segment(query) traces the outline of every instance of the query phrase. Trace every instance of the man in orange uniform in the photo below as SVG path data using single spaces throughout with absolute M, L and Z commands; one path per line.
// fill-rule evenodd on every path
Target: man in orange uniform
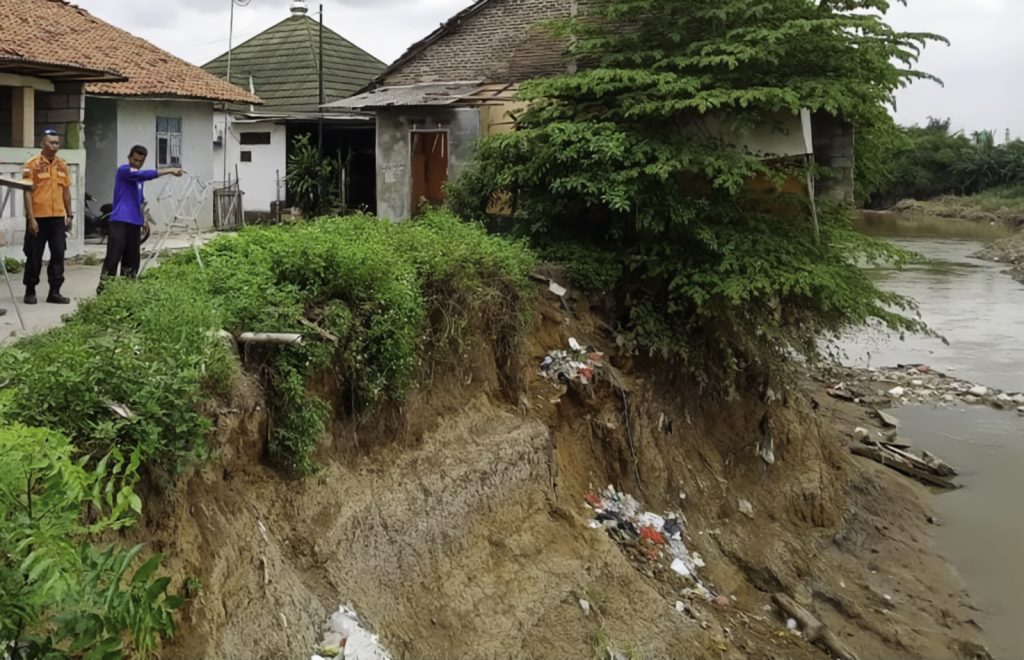
M 66 233 L 72 228 L 71 174 L 67 163 L 56 155 L 60 148 L 60 138 L 56 131 L 47 128 L 44 132 L 41 144 L 42 152 L 25 163 L 22 178 L 33 183 L 33 190 L 24 192 L 27 224 L 25 246 L 24 250 L 27 260 L 23 282 L 26 287 L 25 304 L 37 304 L 35 287 L 39 284 L 45 248 L 49 245 L 50 259 L 47 272 L 50 287 L 47 303 L 68 304 L 71 300 L 61 295 L 60 289 L 64 282 L 64 259 L 66 248 Z

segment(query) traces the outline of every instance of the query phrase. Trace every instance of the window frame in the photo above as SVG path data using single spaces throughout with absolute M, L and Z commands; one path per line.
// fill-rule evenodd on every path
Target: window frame
M 156 166 L 159 168 L 182 167 L 183 127 L 183 117 L 156 116 L 156 118 Z

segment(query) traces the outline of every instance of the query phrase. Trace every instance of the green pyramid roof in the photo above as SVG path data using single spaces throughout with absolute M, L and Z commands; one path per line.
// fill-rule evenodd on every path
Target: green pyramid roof
M 257 94 L 264 102 L 257 110 L 262 113 L 316 113 L 319 105 L 318 68 L 319 64 L 319 23 L 307 15 L 293 15 L 233 49 L 231 56 L 231 82 L 248 91 L 251 77 Z M 323 32 L 324 54 L 324 83 L 326 103 L 352 96 L 384 70 L 387 65 L 326 27 Z M 220 78 L 226 78 L 228 57 L 226 53 L 201 67 Z

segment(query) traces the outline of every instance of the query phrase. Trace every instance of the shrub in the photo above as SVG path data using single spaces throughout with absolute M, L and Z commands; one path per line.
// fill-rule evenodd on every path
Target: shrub
M 84 304 L 64 326 L 0 352 L 0 376 L 10 381 L 16 396 L 11 413 L 17 421 L 64 432 L 83 450 L 101 455 L 112 448 L 139 450 L 149 473 L 170 479 L 206 455 L 211 422 L 201 411 L 205 400 L 225 392 L 234 375 L 234 357 L 217 331 L 296 332 L 306 336 L 304 346 L 254 348 L 246 353 L 251 367 L 264 376 L 274 417 L 268 453 L 275 463 L 302 473 L 314 469 L 313 452 L 324 431 L 328 406 L 308 392 L 309 378 L 325 372 L 339 381 L 354 411 L 367 411 L 384 399 L 401 399 L 413 385 L 420 365 L 431 356 L 438 360 L 464 336 L 470 318 L 480 318 L 497 345 L 513 341 L 520 330 L 532 256 L 519 244 L 488 236 L 484 229 L 436 211 L 402 226 L 366 216 L 327 219 L 290 226 L 248 228 L 237 236 L 223 237 L 202 248 L 202 269 L 191 252 L 176 255 L 138 281 L 113 281 L 99 297 Z

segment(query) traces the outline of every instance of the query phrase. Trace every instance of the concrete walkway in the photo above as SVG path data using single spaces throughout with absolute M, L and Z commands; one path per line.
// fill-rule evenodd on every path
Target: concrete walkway
M 43 281 L 37 288 L 38 305 L 24 305 L 23 300 L 25 288 L 22 282 L 22 273 L 10 275 L 19 306 L 27 329 L 22 332 L 6 281 L 0 283 L 0 306 L 8 311 L 0 319 L 0 343 L 9 343 L 19 337 L 43 331 L 56 326 L 62 323 L 62 316 L 75 311 L 79 302 L 95 295 L 100 273 L 100 266 L 86 266 L 68 265 L 65 270 L 65 282 L 61 292 L 73 302 L 69 305 L 48 304 L 44 301 L 49 290 L 43 272 Z

